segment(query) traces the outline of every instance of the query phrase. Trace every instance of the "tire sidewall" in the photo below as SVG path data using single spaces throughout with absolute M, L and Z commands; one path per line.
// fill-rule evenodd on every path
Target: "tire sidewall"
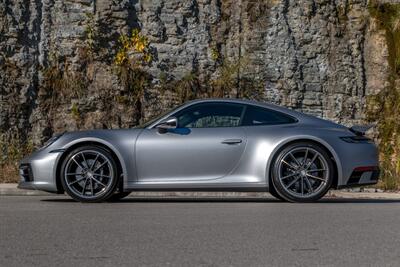
M 273 162 L 271 174 L 272 174 L 272 181 L 275 191 L 284 199 L 291 202 L 313 202 L 318 200 L 324 196 L 328 191 L 330 189 L 333 182 L 334 172 L 335 174 L 334 166 L 332 160 L 328 154 L 325 149 L 318 145 L 312 143 L 302 142 L 294 143 L 284 147 L 277 154 Z M 325 159 L 328 165 L 329 171 L 328 175 L 328 179 L 324 188 L 318 194 L 311 197 L 305 198 L 300 198 L 289 194 L 283 187 L 279 180 L 279 163 L 285 154 L 291 150 L 298 147 L 309 147 L 319 152 Z
M 60 176 L 62 185 L 65 191 L 71 197 L 75 200 L 81 202 L 100 202 L 105 201 L 113 195 L 116 190 L 118 186 L 119 180 L 119 176 L 115 161 L 109 151 L 101 147 L 97 146 L 83 146 L 75 149 L 70 152 L 64 159 L 62 163 Z M 98 152 L 105 156 L 109 161 L 113 170 L 114 178 L 111 185 L 106 193 L 98 197 L 90 198 L 84 198 L 80 196 L 75 194 L 74 192 L 70 190 L 66 183 L 65 171 L 66 165 L 70 158 L 74 155 L 85 150 L 93 150 Z

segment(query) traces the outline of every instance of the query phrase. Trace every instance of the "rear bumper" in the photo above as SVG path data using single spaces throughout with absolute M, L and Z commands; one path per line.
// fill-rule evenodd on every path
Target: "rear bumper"
M 337 137 L 330 145 L 335 148 L 336 156 L 336 163 L 339 170 L 337 187 L 340 188 L 354 186 L 373 184 L 378 183 L 379 172 L 378 149 L 373 143 L 362 143 L 358 144 L 346 143 Z
M 353 187 L 357 186 L 372 185 L 377 183 L 379 179 L 380 170 L 378 166 L 366 166 L 364 167 L 358 167 L 354 169 L 350 177 L 345 185 L 341 185 L 337 187 L 339 188 Z

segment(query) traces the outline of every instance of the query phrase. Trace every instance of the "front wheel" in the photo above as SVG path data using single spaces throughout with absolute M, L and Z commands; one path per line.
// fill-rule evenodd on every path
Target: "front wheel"
M 118 183 L 118 175 L 115 161 L 110 153 L 102 147 L 94 146 L 82 146 L 70 152 L 65 159 L 62 166 L 61 181 L 66 192 L 74 199 L 81 202 L 101 202 L 106 200 L 112 196 L 116 190 Z
M 332 161 L 326 151 L 319 146 L 312 143 L 294 143 L 281 150 L 275 160 L 272 171 L 272 180 L 277 193 L 286 200 L 292 202 L 313 202 L 323 197 L 328 191 L 332 184 L 334 173 L 334 169 Z

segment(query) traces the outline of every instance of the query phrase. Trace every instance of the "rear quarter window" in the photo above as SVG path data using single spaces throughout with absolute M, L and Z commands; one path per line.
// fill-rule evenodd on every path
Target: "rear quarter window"
M 247 106 L 242 125 L 245 126 L 269 125 L 283 124 L 294 123 L 298 121 L 294 118 L 281 112 L 274 111 L 266 108 L 251 106 Z

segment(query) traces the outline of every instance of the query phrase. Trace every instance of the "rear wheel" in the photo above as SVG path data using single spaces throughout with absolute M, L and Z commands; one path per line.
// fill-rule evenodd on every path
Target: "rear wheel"
M 83 202 L 99 202 L 104 201 L 111 197 L 116 190 L 118 183 L 118 175 L 115 161 L 110 153 L 102 147 L 94 146 L 83 146 L 71 151 L 65 159 L 62 166 L 61 181 L 65 191 L 75 200 Z
M 323 197 L 332 185 L 334 170 L 333 164 L 329 156 L 325 150 L 319 146 L 312 143 L 294 143 L 284 148 L 278 155 L 273 166 L 272 175 L 272 180 L 278 194 L 285 200 L 293 202 L 310 202 L 315 201 Z

